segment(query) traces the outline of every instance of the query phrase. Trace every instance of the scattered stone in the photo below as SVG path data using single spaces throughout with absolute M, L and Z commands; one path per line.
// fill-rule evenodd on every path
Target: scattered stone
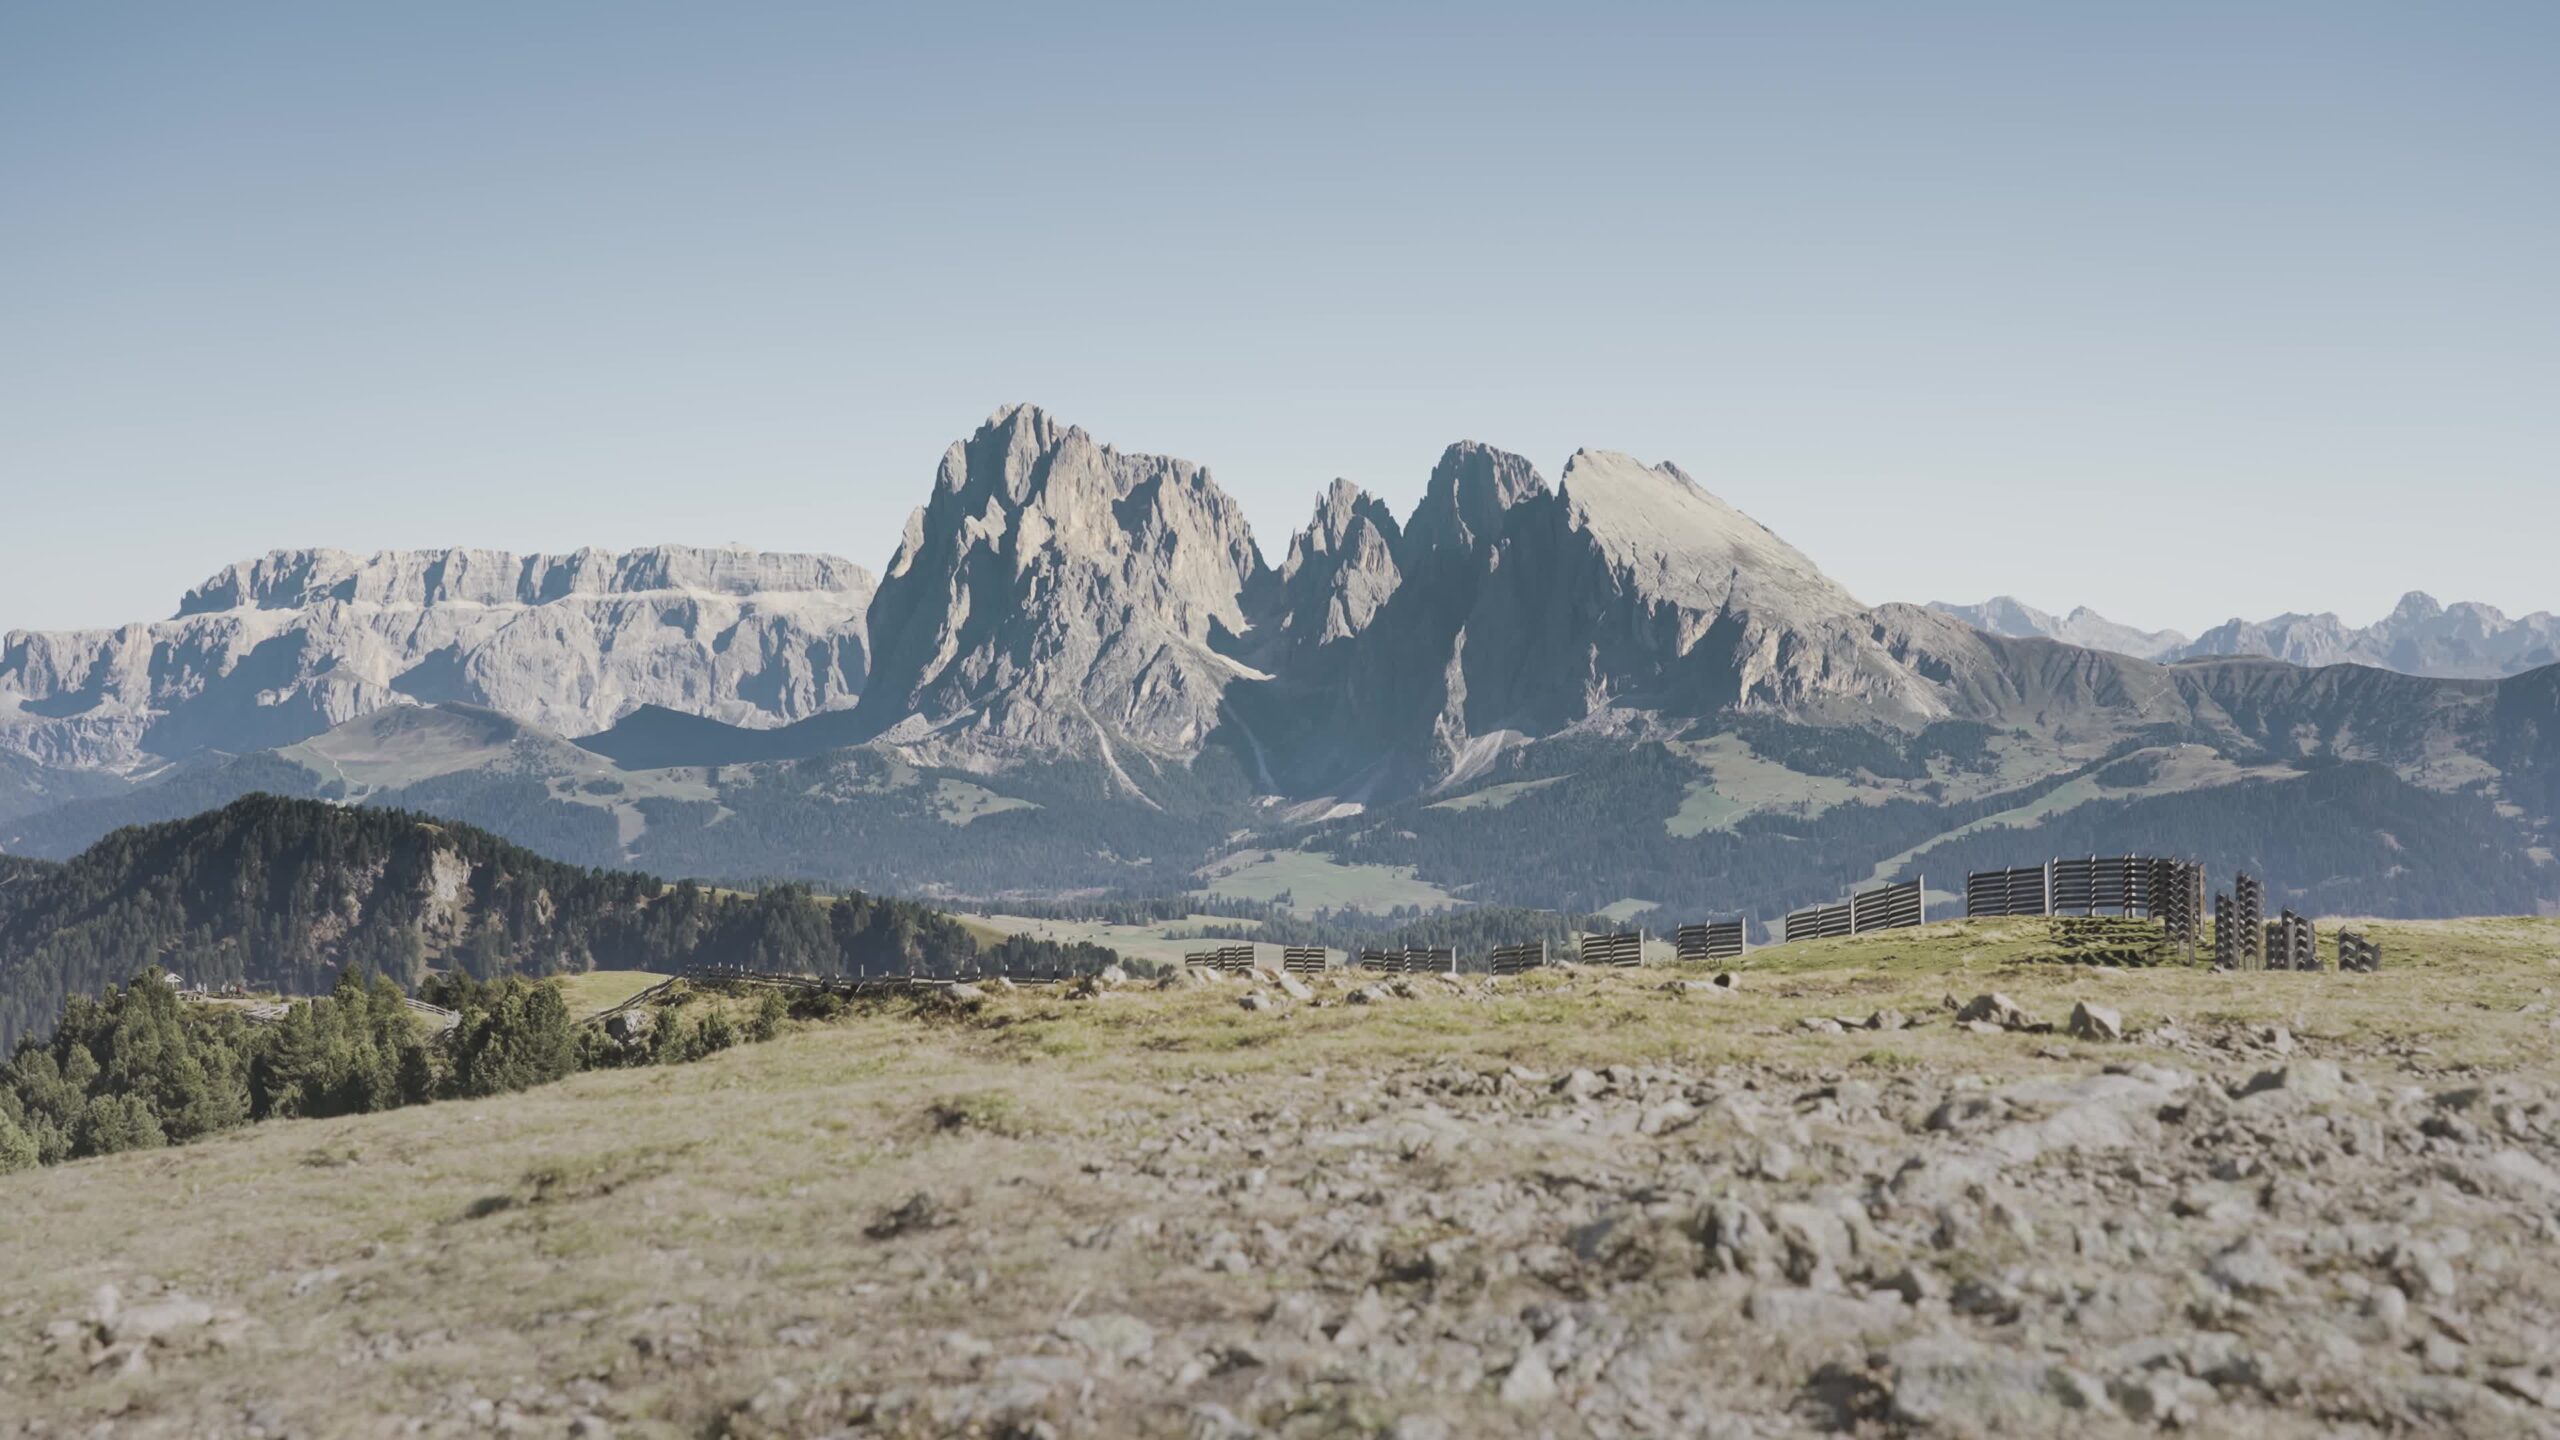
M 956 1218 L 933 1193 L 919 1191 L 867 1227 L 865 1233 L 872 1239 L 889 1239 L 915 1232 L 946 1227 L 956 1223 Z
M 1238 1003 L 1239 1007 L 1247 1011 L 1264 1011 L 1276 1008 L 1275 1002 L 1261 992 L 1257 991 L 1240 996 Z
M 2347 1091 L 2341 1068 L 2335 1062 L 2306 1058 L 2274 1070 L 2261 1071 L 2244 1086 L 2240 1096 L 2244 1099 L 2277 1093 L 2312 1104 L 2330 1103 L 2343 1099 Z
M 2114 1042 L 2124 1039 L 2124 1030 L 2120 1013 L 2109 1007 L 2082 1002 L 2075 1005 L 2068 1022 L 2068 1033 L 2078 1039 Z
M 2207 1264 L 2207 1274 L 2226 1289 L 2245 1298 L 2265 1298 L 2286 1292 L 2299 1278 L 2298 1273 L 2274 1257 L 2261 1238 L 2250 1236 L 2235 1243 L 2214 1256 Z
M 1102 1357 L 1125 1363 L 1143 1361 L 1153 1350 L 1157 1341 L 1154 1328 L 1138 1318 L 1123 1313 L 1072 1317 L 1055 1327 L 1058 1335 Z
M 1888 1349 L 1886 1357 L 1892 1376 L 1889 1400 L 1891 1419 L 1960 1438 L 2055 1432 L 2065 1423 L 2066 1407 L 2050 1381 L 2050 1366 L 2033 1353 L 2014 1346 L 1989 1346 L 1952 1334 L 1909 1339 Z
M 2006 995 L 1995 992 L 1980 994 L 1957 1010 L 1956 1020 L 1960 1023 L 1971 1025 L 1988 1024 L 2004 1029 L 2023 1029 L 2034 1023 L 2030 1015 Z
M 1606 1082 L 1595 1072 L 1585 1069 L 1576 1069 L 1560 1077 L 1552 1086 L 1553 1092 L 1570 1100 L 1585 1100 L 1599 1095 L 1606 1087 Z
M 159 1300 L 123 1307 L 101 1325 L 101 1331 L 110 1342 L 145 1342 L 163 1338 L 178 1332 L 211 1325 L 215 1317 L 211 1305 L 180 1294 L 173 1294 Z
M 1558 1388 L 1553 1372 L 1535 1343 L 1522 1347 L 1517 1358 L 1501 1382 L 1499 1396 L 1503 1403 L 1517 1407 L 1543 1404 L 1557 1398 Z
M 2185 1428 L 2194 1424 L 2203 1408 L 2212 1403 L 2216 1395 L 2211 1385 L 2180 1372 L 2163 1369 L 2120 1378 L 2110 1384 L 2109 1395 L 2128 1418 L 2168 1428 Z

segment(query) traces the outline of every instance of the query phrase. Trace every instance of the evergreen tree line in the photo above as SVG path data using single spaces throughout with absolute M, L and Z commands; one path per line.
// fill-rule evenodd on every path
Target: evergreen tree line
M 1620 925 L 1600 915 L 1571 915 L 1549 910 L 1496 906 L 1433 911 L 1401 905 L 1385 913 L 1349 909 L 1321 911 L 1311 920 L 1284 913 L 1259 925 L 1208 925 L 1199 930 L 1204 939 L 1248 940 L 1291 946 L 1322 946 L 1355 954 L 1363 948 L 1396 949 L 1412 946 L 1456 948 L 1462 956 L 1477 956 L 1499 946 L 1542 942 L 1569 947 L 1579 934 L 1615 931 Z
M 259 1120 L 369 1113 L 446 1098 L 492 1095 L 550 1082 L 581 1068 L 583 1044 L 556 986 L 509 977 L 493 983 L 470 982 L 443 992 L 462 1014 L 457 1028 L 432 1038 L 391 981 L 347 970 L 327 996 L 292 1005 L 280 1023 L 253 1021 L 240 1006 L 199 1004 L 182 999 L 165 972 L 152 968 L 100 996 L 73 995 L 47 1040 L 23 1039 L 0 1072 L 0 1171 L 185 1142 Z
M 115 831 L 68 864 L 13 866 L 0 885 L 0 1047 L 49 1023 L 70 995 L 93 994 L 151 962 L 209 990 L 235 985 L 290 994 L 317 994 L 350 967 L 413 990 L 438 968 L 485 980 L 615 969 L 678 971 L 704 965 L 828 975 L 963 972 L 980 958 L 979 940 L 953 917 L 920 904 L 860 894 L 821 896 L 800 885 L 743 894 L 554 862 L 479 830 L 405 812 L 254 795 L 192 820 Z M 1023 939 L 1006 942 L 1008 963 L 1080 973 L 1110 964 L 1110 952 Z

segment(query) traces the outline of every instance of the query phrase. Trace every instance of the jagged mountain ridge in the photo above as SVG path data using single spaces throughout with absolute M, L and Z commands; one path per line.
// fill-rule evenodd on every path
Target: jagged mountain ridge
M 2369 626 L 2350 626 L 2334 613 L 2286 614 L 2256 622 L 2234 618 L 2191 640 L 2175 631 L 2146 631 L 2112 622 L 2082 606 L 2060 618 L 2004 595 L 1974 606 L 1934 603 L 1929 607 L 1989 632 L 2014 637 L 2041 637 L 2165 662 L 2219 656 L 2260 656 L 2306 667 L 2356 663 L 2430 678 L 2477 679 L 2506 677 L 2560 663 L 2560 618 L 2546 611 L 2512 618 L 2493 606 L 2471 602 L 2445 605 L 2423 592 L 2409 592 L 2388 615 Z
M 2204 633 L 2182 655 L 2263 655 L 2302 665 L 2367 664 L 2411 674 L 2456 678 L 2489 678 L 2519 674 L 2560 662 L 2560 618 L 2543 611 L 2512 619 L 2494 607 L 2467 601 L 2445 606 L 2423 592 L 2411 592 L 2384 618 L 2364 628 L 2347 626 L 2335 614 L 2286 615 L 2253 624 L 2235 619 Z
M 2013 638 L 2049 638 L 2084 647 L 2164 661 L 2177 658 L 2192 641 L 2176 630 L 2147 631 L 2115 622 L 2082 605 L 2061 616 L 2035 608 L 2011 596 L 2000 595 L 1978 604 L 1930 603 L 1927 608 L 1947 614 L 1984 631 Z
M 216 574 L 159 626 L 12 639 L 0 663 L 0 751 L 98 769 L 285 746 L 388 705 L 478 704 L 631 765 L 769 763 L 877 743 L 912 763 L 987 773 L 1069 757 L 1099 762 L 1126 794 L 1153 803 L 1161 779 L 1222 749 L 1264 794 L 1363 803 L 1462 784 L 1511 747 L 1574 734 L 1676 740 L 1712 735 L 1734 715 L 1909 732 L 1952 721 L 2055 735 L 2054 759 L 2085 757 L 2145 725 L 2238 735 L 2250 725 L 2208 692 L 2089 648 L 1987 635 L 1939 609 L 1863 605 L 1798 551 L 1677 469 L 1598 449 L 1575 452 L 1552 486 L 1527 459 L 1472 441 L 1448 447 L 1406 519 L 1348 481 L 1333 484 L 1273 570 L 1235 501 L 1196 463 L 1115 449 L 1029 405 L 1013 405 L 951 447 L 876 593 L 860 568 L 819 557 L 680 550 L 526 558 L 482 552 L 284 552 Z M 2094 616 L 1984 610 L 2005 628 L 2104 624 Z M 20 814 L 61 788 L 19 782 Z
M 105 630 L 11 633 L 0 644 L 0 749 L 55 767 L 128 771 L 207 750 L 237 752 L 289 744 L 384 706 L 444 702 L 485 705 L 575 735 L 603 729 L 645 704 L 667 705 L 741 726 L 781 725 L 851 704 L 869 671 L 865 617 L 873 580 L 863 568 L 833 557 L 660 546 L 636 551 L 523 556 L 483 550 L 391 551 L 362 557 L 334 550 L 287 550 L 228 567 L 188 593 L 172 619 Z
M 1100 753 L 1116 763 L 1115 738 L 1157 755 L 1188 755 L 1215 729 L 1225 684 L 1245 671 L 1219 651 L 1219 641 L 1251 628 L 1245 612 L 1275 588 L 1239 506 L 1193 462 L 1117 451 L 1025 404 L 1005 408 L 945 454 L 929 503 L 913 512 L 871 608 L 873 675 L 856 715 L 867 732 L 920 750 L 986 764 L 1024 751 Z

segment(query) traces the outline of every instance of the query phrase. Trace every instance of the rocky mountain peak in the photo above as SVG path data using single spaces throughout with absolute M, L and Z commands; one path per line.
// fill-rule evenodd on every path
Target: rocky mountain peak
M 1293 537 L 1287 562 L 1283 566 L 1284 577 L 1301 568 L 1313 556 L 1338 555 L 1369 542 L 1373 537 L 1392 546 L 1401 530 L 1385 503 L 1347 479 L 1337 478 L 1320 494 L 1313 517 L 1306 528 Z
M 1643 594 L 1708 615 L 1727 607 L 1739 594 L 1758 606 L 1783 610 L 1790 624 L 1856 614 L 1863 606 L 1800 551 L 1709 492 L 1672 464 L 1649 466 L 1618 452 L 1584 449 L 1569 459 L 1559 486 L 1569 520 Z
M 1115 737 L 1169 753 L 1192 749 L 1214 725 L 1223 686 L 1239 669 L 1215 647 L 1252 629 L 1247 612 L 1272 582 L 1240 506 L 1197 463 L 1117 450 L 1031 406 L 1008 406 L 946 452 L 930 503 L 915 513 L 872 607 L 873 685 L 861 713 L 874 730 L 961 761 L 1020 744 L 1108 752 Z
M 2445 613 L 2445 608 L 2434 597 L 2423 591 L 2409 591 L 2399 600 L 2390 618 L 2405 623 L 2421 623 L 2439 618 Z
M 1279 641 L 1282 653 L 1272 659 L 1271 668 L 1284 669 L 1307 663 L 1310 651 L 1357 636 L 1394 594 L 1403 578 L 1394 558 L 1402 532 L 1385 503 L 1349 481 L 1337 478 L 1321 494 L 1309 525 L 1294 536 L 1279 575 L 1283 596 Z
M 1551 494 L 1545 481 L 1527 459 L 1471 440 L 1448 446 L 1428 479 L 1425 493 L 1404 528 L 1408 548 L 1477 553 L 1499 538 L 1509 512 L 1516 506 Z

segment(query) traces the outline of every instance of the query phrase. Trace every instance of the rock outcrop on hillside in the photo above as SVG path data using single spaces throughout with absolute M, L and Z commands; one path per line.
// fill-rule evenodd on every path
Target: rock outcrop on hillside
M 394 551 L 363 557 L 332 550 L 281 551 L 227 568 L 187 594 L 173 619 L 106 630 L 10 634 L 0 646 L 0 749 L 58 768 L 131 769 L 206 751 L 242 752 L 292 743 L 387 705 L 453 702 L 482 705 L 568 735 L 599 731 L 640 706 L 655 703 L 751 728 L 784 724 L 852 704 L 868 673 L 865 615 L 873 580 L 863 568 L 833 557 L 661 546 L 637 551 L 525 556 L 478 550 Z
M 1027 750 L 1098 754 L 1118 765 L 1121 746 L 1168 758 L 1189 756 L 1216 730 L 1226 686 L 1255 672 L 1224 652 L 1253 627 L 1246 615 L 1275 589 L 1239 505 L 1193 462 L 1118 451 L 1026 404 L 1004 408 L 946 453 L 929 503 L 914 512 L 872 607 L 873 677 L 858 714 L 874 734 L 952 763 L 987 763 Z

